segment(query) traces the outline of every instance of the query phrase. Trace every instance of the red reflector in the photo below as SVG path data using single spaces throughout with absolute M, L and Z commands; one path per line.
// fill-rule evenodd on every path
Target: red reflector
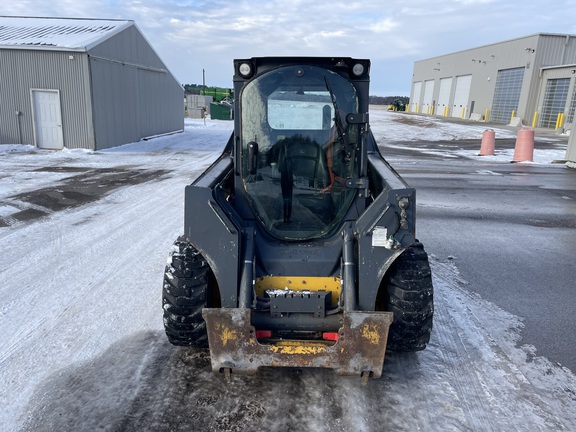
M 266 338 L 270 338 L 272 335 L 272 331 L 258 330 L 256 332 L 256 337 L 257 339 Z
M 322 334 L 324 340 L 334 341 L 338 341 L 338 333 L 336 332 L 326 332 Z

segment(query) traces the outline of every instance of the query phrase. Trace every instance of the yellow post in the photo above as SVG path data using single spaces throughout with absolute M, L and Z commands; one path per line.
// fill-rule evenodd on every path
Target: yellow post
M 535 128 L 536 126 L 538 116 L 538 112 L 534 112 L 533 120 L 532 124 L 532 128 Z
M 512 110 L 510 121 L 511 124 L 512 122 L 512 121 L 515 116 L 515 110 Z
M 488 120 L 489 110 L 488 107 L 485 111 L 485 115 L 484 120 L 486 123 Z
M 465 115 L 465 109 L 467 108 L 463 107 L 462 109 L 462 113 L 461 118 L 464 119 Z
M 416 104 L 416 113 L 420 113 L 420 108 L 419 104 Z
M 434 115 L 434 107 L 432 104 L 431 109 L 431 115 Z
M 565 114 L 563 113 L 562 112 L 560 118 L 560 122 L 559 126 L 560 128 L 563 127 L 564 119 Z
M 555 126 L 555 130 L 557 130 L 559 127 L 560 115 L 562 114 L 558 113 L 556 122 Z

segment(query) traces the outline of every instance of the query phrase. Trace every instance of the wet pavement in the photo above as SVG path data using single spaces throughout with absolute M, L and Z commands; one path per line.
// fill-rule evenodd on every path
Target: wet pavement
M 442 262 L 451 261 L 457 266 L 465 288 L 505 310 L 522 318 L 524 322 L 523 343 L 534 345 L 538 354 L 576 371 L 576 361 L 573 348 L 576 343 L 576 294 L 575 290 L 576 268 L 576 170 L 566 167 L 563 163 L 541 164 L 507 163 L 494 161 L 490 158 L 444 157 L 438 154 L 426 154 L 413 149 L 446 149 L 447 153 L 456 150 L 479 150 L 480 140 L 406 143 L 412 150 L 401 150 L 402 143 L 395 143 L 392 148 L 383 147 L 382 151 L 409 184 L 417 189 L 417 235 L 433 258 Z M 497 140 L 496 148 L 513 148 L 515 140 Z M 545 140 L 536 143 L 538 148 L 553 147 L 555 143 Z
M 53 185 L 0 198 L 0 206 L 12 211 L 3 211 L 0 215 L 0 227 L 10 226 L 15 223 L 33 221 L 47 216 L 55 212 L 78 207 L 98 200 L 115 190 L 120 188 L 138 184 L 152 180 L 161 179 L 168 174 L 168 170 L 151 170 L 133 167 L 103 168 L 92 168 L 77 166 L 49 165 L 29 170 L 34 173 L 54 173 L 65 174 L 65 177 Z

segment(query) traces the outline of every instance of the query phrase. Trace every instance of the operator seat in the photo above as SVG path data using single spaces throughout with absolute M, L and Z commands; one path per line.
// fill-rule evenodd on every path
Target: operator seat
M 329 185 L 330 178 L 325 155 L 320 145 L 309 137 L 304 137 L 300 135 L 295 135 L 279 142 L 280 147 L 278 159 L 278 168 L 281 174 L 281 184 L 284 203 L 284 221 L 289 223 L 291 216 L 293 199 L 306 208 L 312 214 L 321 219 L 324 223 L 328 223 L 332 217 L 334 206 L 330 193 L 321 192 Z M 301 215 L 300 219 L 308 216 Z

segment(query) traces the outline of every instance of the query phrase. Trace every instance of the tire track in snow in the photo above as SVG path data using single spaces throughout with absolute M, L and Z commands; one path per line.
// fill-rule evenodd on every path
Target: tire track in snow
M 90 266 L 91 257 L 106 253 L 107 247 L 114 244 L 114 239 L 128 236 L 134 238 L 134 232 L 130 233 L 130 229 L 136 225 L 132 222 L 123 225 L 108 237 L 100 233 L 101 238 L 95 240 L 95 245 L 76 257 L 76 264 L 48 284 L 40 297 L 43 301 L 30 314 L 20 310 L 16 315 L 24 315 L 26 324 L 20 327 L 15 337 L 10 340 L 11 346 L 3 351 L 3 362 L 10 358 L 18 357 L 18 361 L 12 361 L 12 365 L 25 364 L 34 365 L 31 369 L 21 368 L 10 373 L 12 379 L 20 382 L 35 381 L 45 374 L 43 364 L 48 370 L 47 357 L 51 367 L 63 366 L 71 360 L 84 360 L 91 357 L 110 341 L 115 339 L 110 334 L 118 333 L 121 338 L 124 325 L 119 328 L 110 328 L 114 323 L 105 319 L 109 314 L 107 309 L 101 307 L 101 315 L 96 317 L 93 311 L 86 312 L 87 306 L 91 308 L 102 303 L 103 299 L 107 300 L 111 313 L 129 314 L 113 304 L 121 297 L 122 308 L 131 310 L 139 294 L 133 292 L 132 299 L 124 292 L 119 295 L 113 290 L 126 291 L 125 287 L 110 283 L 119 269 L 129 267 L 134 258 L 134 250 L 127 250 L 127 255 L 108 253 L 108 259 L 100 261 L 107 267 L 94 272 L 89 271 L 78 277 L 77 287 L 64 298 L 58 295 L 58 285 L 64 284 L 63 280 L 71 278 Z M 22 392 L 12 398 L 23 400 L 31 394 L 28 392 Z M 164 257 L 158 261 L 159 286 Z M 82 327 L 70 326 L 70 322 L 78 321 L 82 322 Z M 35 350 L 30 353 L 28 346 L 36 346 Z M 155 304 L 160 311 L 160 299 Z M 137 212 L 140 206 L 134 206 L 133 211 Z M 50 298 L 50 290 L 57 294 Z M 73 256 L 73 252 L 69 250 L 66 255 Z M 161 237 L 168 237 L 161 231 Z M 30 301 L 23 306 L 30 307 Z M 123 324 L 121 319 L 117 324 Z M 160 317 L 157 323 L 161 324 Z M 84 239 L 90 241 L 89 237 Z
M 16 317 L 30 317 L 26 312 L 35 307 L 41 302 L 39 290 L 27 283 L 28 277 L 26 270 L 21 266 L 25 259 L 34 256 L 34 261 L 25 263 L 32 267 L 40 263 L 47 262 L 49 257 L 62 255 L 62 226 L 53 220 L 49 220 L 42 231 L 42 243 L 46 249 L 41 250 L 41 245 L 19 253 L 10 247 L 9 257 L 2 256 L 2 261 L 7 261 L 11 258 L 13 262 L 7 263 L 1 277 L 5 281 L 2 296 L 10 305 L 3 310 L 2 316 L 3 320 L 7 320 L 2 327 L 2 338 L 6 347 L 0 353 L 0 366 L 23 344 L 37 333 L 37 329 L 44 326 L 48 320 L 46 314 L 39 313 L 30 318 L 26 326 L 20 326 Z M 50 275 L 49 268 L 42 268 L 39 275 Z M 19 286 L 20 290 L 8 290 L 12 286 Z M 15 316 L 11 320 L 9 315 Z M 38 278 L 34 278 L 37 283 Z
M 476 373 L 477 368 L 476 364 L 482 360 L 481 353 L 477 352 L 468 344 L 462 343 L 461 334 L 458 330 L 460 326 L 444 307 L 451 301 L 444 296 L 446 291 L 435 289 L 435 302 L 441 304 L 435 310 L 435 327 L 441 327 L 444 331 L 438 332 L 437 337 L 442 347 L 441 352 L 444 362 L 450 369 L 450 381 L 462 404 L 461 408 L 466 416 L 467 424 L 474 430 L 496 430 L 492 422 L 489 408 L 484 399 L 484 388 Z M 434 281 L 435 287 L 439 284 L 452 284 L 463 283 L 456 272 L 445 265 L 432 261 Z
M 110 212 L 118 211 L 123 217 L 122 223 L 101 225 L 82 236 L 81 243 L 76 245 L 74 238 L 67 238 L 67 248 L 62 250 L 62 219 L 54 218 L 47 224 L 37 226 L 42 232 L 41 240 L 32 248 L 33 261 L 29 265 L 31 270 L 36 272 L 36 286 L 21 296 L 19 291 L 14 293 L 23 304 L 20 311 L 16 311 L 18 316 L 26 316 L 26 310 L 37 308 L 39 303 L 43 302 L 42 308 L 50 309 L 50 322 L 58 321 L 71 305 L 95 287 L 103 284 L 108 273 L 101 271 L 91 274 L 90 280 L 85 280 L 86 269 L 90 269 L 91 258 L 102 256 L 104 251 L 114 250 L 113 246 L 127 237 L 139 222 L 139 216 L 149 212 L 149 203 L 143 200 L 135 206 L 133 199 L 127 209 L 118 208 L 114 201 L 122 202 L 127 200 L 128 194 L 141 193 L 140 189 L 133 186 L 115 196 L 104 199 L 102 204 L 109 207 Z M 3 329 L 12 336 L 13 343 L 7 343 L 10 347 L 2 352 L 0 364 L 34 333 L 39 339 L 42 335 L 37 332 L 38 327 L 46 329 L 48 319 L 39 310 L 26 320 L 27 325 L 14 332 L 10 327 Z M 30 276 L 20 268 L 21 261 L 17 261 L 4 271 L 15 286 L 22 286 Z M 66 298 L 50 297 L 47 292 L 58 292 L 58 285 L 76 276 L 82 278 L 77 285 L 77 289 L 67 293 Z M 106 267 L 117 269 L 128 258 L 132 259 L 129 254 L 109 254 L 106 260 Z M 74 262 L 60 264 L 57 269 L 50 269 L 46 264 L 52 256 L 61 256 Z M 50 280 L 42 281 L 42 276 L 52 274 Z M 10 271 L 17 274 L 10 278 Z M 88 245 L 82 251 L 83 243 Z M 64 218 L 71 215 L 68 211 Z
M 502 430 L 523 432 L 529 426 L 531 430 L 567 430 L 567 423 L 550 410 L 550 395 L 556 393 L 563 402 L 569 404 L 570 395 L 557 390 L 540 396 L 538 390 L 541 370 L 528 368 L 535 379 L 531 380 L 523 370 L 526 364 L 526 357 L 520 348 L 514 348 L 520 339 L 519 333 L 521 325 L 517 318 L 500 310 L 494 305 L 459 287 L 464 284 L 454 263 L 442 263 L 431 260 L 436 287 L 435 294 L 440 306 L 435 309 L 435 325 L 444 327 L 450 331 L 440 331 L 438 335 L 445 364 L 449 369 L 452 377 L 450 381 L 456 390 L 471 430 Z M 545 358 L 543 363 L 549 363 Z
M 2 274 L 6 287 L 20 286 L 28 289 L 8 290 L 6 302 L 11 305 L 3 310 L 1 332 L 4 347 L 0 353 L 0 364 L 5 369 L 8 359 L 19 358 L 10 365 L 35 364 L 32 369 L 10 370 L 10 380 L 15 383 L 39 379 L 45 373 L 42 366 L 50 356 L 51 366 L 64 365 L 71 360 L 86 360 L 110 341 L 110 334 L 102 334 L 100 321 L 105 315 L 121 327 L 112 330 L 120 338 L 127 319 L 121 309 L 131 310 L 133 301 L 127 297 L 126 288 L 132 281 L 148 279 L 134 263 L 135 257 L 151 255 L 162 256 L 157 261 L 158 282 L 156 287 L 145 287 L 157 294 L 157 301 L 147 306 L 158 310 L 156 325 L 161 326 L 160 290 L 163 265 L 170 245 L 181 231 L 184 186 L 193 175 L 202 171 L 216 156 L 203 153 L 202 161 L 182 155 L 171 179 L 127 187 L 105 197 L 94 205 L 60 213 L 49 218 L 19 229 L 19 235 L 13 237 L 22 240 L 22 235 L 29 239 L 25 244 L 12 244 L 10 254 L 15 257 Z M 102 303 L 104 297 L 112 304 L 98 319 L 86 309 Z M 23 402 L 30 395 L 31 387 L 26 391 L 11 396 L 13 403 Z M 75 280 L 74 289 L 62 294 L 60 286 L 70 285 L 70 280 Z M 54 263 L 54 256 L 62 256 L 62 261 L 57 269 L 52 269 L 49 263 Z M 118 271 L 127 270 L 120 286 L 116 283 Z M 134 288 L 129 292 L 141 302 L 146 300 Z M 119 311 L 118 306 L 112 306 L 120 297 L 125 304 Z M 69 324 L 80 319 L 83 325 L 79 328 Z M 38 346 L 33 354 L 28 350 L 31 345 Z M 147 320 L 145 315 L 135 319 L 140 322 Z M 0 393 L 0 400 L 7 400 L 8 396 Z M 95 269 L 92 262 L 98 262 L 101 268 Z M 164 225 L 158 226 L 156 221 L 163 221 Z

